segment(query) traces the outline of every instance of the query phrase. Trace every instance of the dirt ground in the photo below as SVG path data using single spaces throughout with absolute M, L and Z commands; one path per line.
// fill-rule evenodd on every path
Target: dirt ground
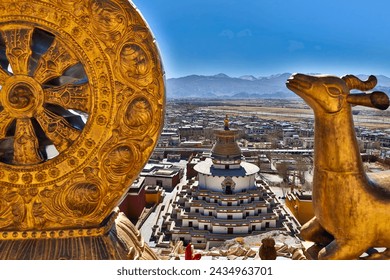
M 256 115 L 264 119 L 268 120 L 291 121 L 299 121 L 314 118 L 313 111 L 309 108 L 276 107 L 270 107 L 260 106 L 262 107 L 239 105 L 227 105 L 223 106 L 209 106 L 202 109 L 214 112 L 221 112 L 221 114 L 236 115 L 247 115 L 251 116 Z M 357 111 L 358 109 L 360 114 L 354 115 L 354 121 L 356 125 L 373 129 L 390 129 L 390 116 L 379 111 L 378 112 L 358 106 Z

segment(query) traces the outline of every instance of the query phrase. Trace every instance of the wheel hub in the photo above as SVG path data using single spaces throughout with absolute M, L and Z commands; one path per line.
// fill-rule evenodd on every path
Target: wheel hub
M 37 113 L 41 112 L 43 108 L 43 91 L 41 85 L 34 79 L 28 76 L 17 75 L 11 77 L 7 79 L 1 91 L 1 102 L 6 111 L 14 118 L 30 118 L 34 117 Z

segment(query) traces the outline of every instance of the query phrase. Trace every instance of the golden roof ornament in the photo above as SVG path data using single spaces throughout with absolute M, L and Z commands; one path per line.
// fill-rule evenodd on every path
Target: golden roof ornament
M 149 158 L 155 146 L 162 127 L 165 106 L 164 73 L 155 40 L 145 21 L 131 2 L 123 0 L 40 0 L 2 0 L 0 4 L 0 179 L 0 240 L 2 247 L 0 258 L 53 259 L 59 258 L 90 259 L 141 258 L 155 258 L 135 229 L 121 216 L 116 219 L 115 209 Z M 14 245 L 30 241 L 31 252 L 16 250 Z M 123 237 L 128 242 L 121 247 L 128 249 L 120 251 L 116 242 Z M 59 249 L 65 244 L 76 247 L 64 248 L 73 251 L 67 255 Z M 57 255 L 44 249 L 50 243 L 57 251 Z M 99 248 L 88 248 L 92 244 L 110 244 Z M 8 254 L 13 247 L 15 255 Z M 126 237 L 126 232 L 134 232 Z
M 228 116 L 227 114 L 224 120 L 224 130 L 230 130 L 229 127 L 229 121 Z

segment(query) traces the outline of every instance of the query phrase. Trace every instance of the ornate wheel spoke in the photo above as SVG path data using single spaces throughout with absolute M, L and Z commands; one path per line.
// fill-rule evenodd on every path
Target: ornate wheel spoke
M 24 165 L 35 164 L 39 163 L 43 160 L 39 152 L 39 144 L 33 127 L 30 119 L 18 119 L 16 123 L 16 128 L 14 142 L 14 163 Z
M 35 116 L 46 135 L 53 143 L 59 152 L 61 152 L 65 150 L 77 139 L 81 132 L 71 126 L 64 118 L 53 113 L 45 109 L 40 113 Z
M 8 112 L 4 111 L 3 110 L 0 114 L 0 139 L 2 139 L 6 136 L 7 130 L 9 126 L 12 122 L 14 120 L 10 115 Z
M 4 85 L 5 80 L 9 77 L 9 74 L 0 67 L 0 85 Z
M 3 36 L 6 47 L 6 55 L 8 59 L 14 74 L 19 74 L 28 75 L 28 70 L 29 60 L 32 53 L 31 48 L 31 41 L 33 29 L 27 28 L 17 29 L 5 30 L 1 32 Z
M 34 76 L 37 81 L 42 84 L 54 78 L 61 76 L 64 71 L 68 68 L 78 63 L 78 60 L 59 40 L 55 40 L 47 51 L 40 59 L 36 70 Z
M 55 104 L 60 106 L 66 109 L 74 109 L 82 111 L 90 114 L 91 101 L 90 94 L 90 89 L 89 84 L 85 84 L 75 85 L 65 85 L 60 87 L 56 87 L 50 88 L 44 90 L 45 100 L 46 103 Z

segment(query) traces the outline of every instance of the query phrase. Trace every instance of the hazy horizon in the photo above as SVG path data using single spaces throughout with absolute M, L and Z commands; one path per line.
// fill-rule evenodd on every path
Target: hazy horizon
M 252 76 L 258 79 L 259 78 L 265 78 L 278 75 L 287 74 L 294 74 L 293 72 L 283 71 L 282 72 L 276 73 L 272 73 L 268 75 L 261 75 L 257 76 L 250 73 L 238 76 L 233 76 L 222 72 L 218 73 L 205 74 L 199 73 L 194 73 L 176 77 L 167 77 L 167 79 L 175 79 L 187 77 L 192 76 L 206 76 L 204 77 L 211 76 L 215 76 L 222 75 L 220 74 L 226 75 L 230 78 L 241 78 L 247 76 Z M 358 76 L 367 75 L 365 76 L 373 75 L 377 77 L 382 76 L 390 79 L 390 75 L 385 75 L 381 73 L 369 73 L 371 74 L 363 73 L 344 73 L 345 75 L 350 74 L 354 74 L 352 75 Z M 342 76 L 343 74 L 338 75 L 333 73 L 320 73 L 300 72 L 304 74 L 315 75 L 327 75 L 327 74 L 331 75 Z

